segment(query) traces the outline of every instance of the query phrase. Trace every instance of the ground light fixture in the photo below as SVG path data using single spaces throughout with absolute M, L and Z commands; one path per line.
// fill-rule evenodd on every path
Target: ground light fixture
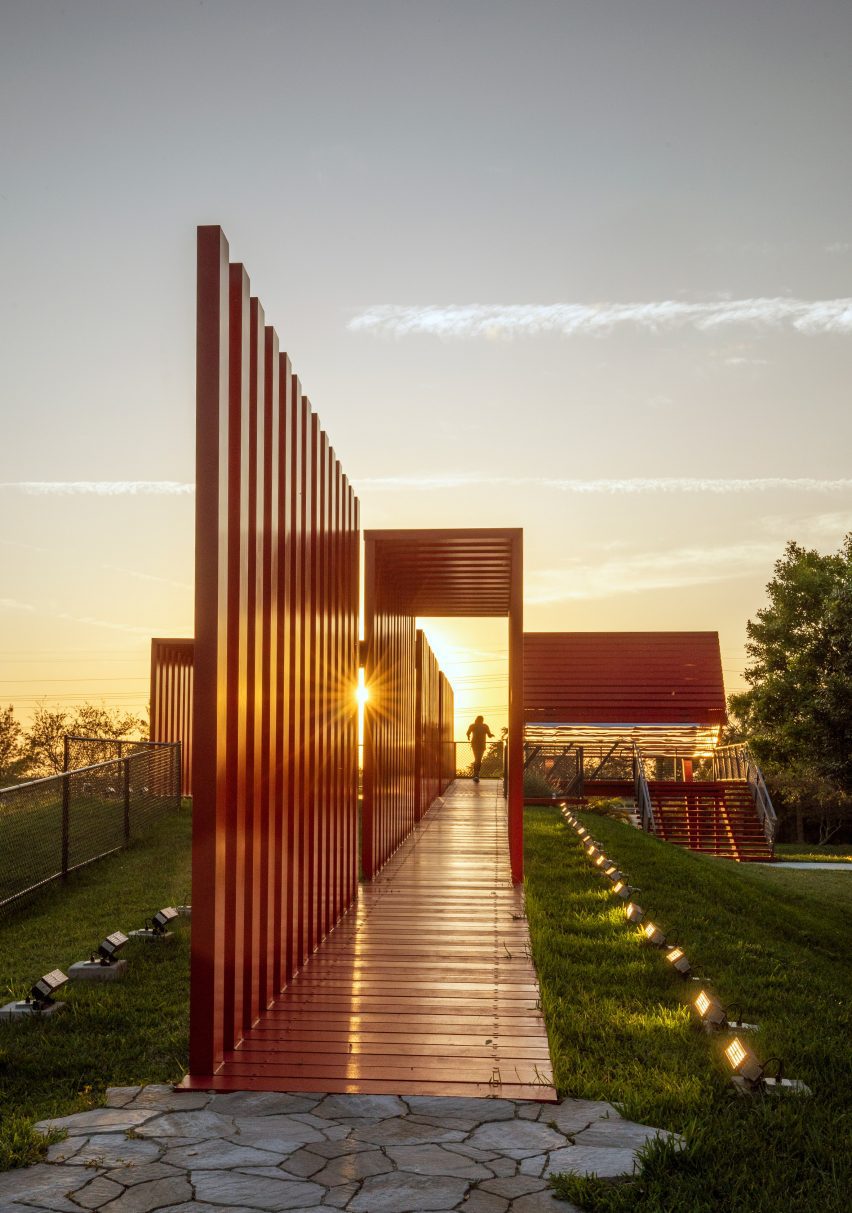
M 637 904 L 631 901 L 626 907 L 625 912 L 628 921 L 632 923 L 640 923 L 644 917 L 644 910 Z
M 74 981 L 111 982 L 124 979 L 127 968 L 127 961 L 118 957 L 118 952 L 128 943 L 128 936 L 120 931 L 115 931 L 106 937 L 90 955 L 88 959 L 72 964 L 69 970 L 69 979 Z
M 168 930 L 168 925 L 179 917 L 178 911 L 172 906 L 159 909 L 150 919 L 146 919 L 145 928 L 130 932 L 131 938 L 162 942 L 171 938 L 172 932 Z
M 705 1029 L 709 1031 L 730 1029 L 736 1031 L 756 1031 L 758 1025 L 746 1023 L 741 1018 L 734 1018 L 732 1014 L 734 1008 L 728 1009 L 724 1008 L 720 1000 L 702 988 L 693 1001 L 693 1005 Z
M 120 931 L 116 931 L 106 937 L 98 946 L 97 955 L 93 953 L 90 959 L 94 961 L 99 958 L 99 962 L 103 967 L 115 964 L 118 959 L 118 952 L 128 943 L 128 936 Z
M 629 901 L 632 895 L 635 890 L 622 878 L 614 882 L 611 891 L 622 900 Z
M 11 1001 L 0 1008 L 0 1019 L 8 1019 L 15 1020 L 41 1016 L 47 1017 L 66 1008 L 67 1004 L 63 1001 L 55 1002 L 53 996 L 69 980 L 61 970 L 55 969 L 43 975 L 31 988 L 25 999 Z
M 43 1011 L 54 1004 L 53 995 L 68 982 L 68 978 L 61 970 L 56 969 L 42 976 L 32 987 L 30 993 L 25 1001 L 30 1002 L 34 1010 Z
M 167 930 L 168 924 L 178 917 L 178 911 L 173 907 L 165 907 L 157 912 L 151 920 L 151 926 L 155 933 L 162 935 L 166 934 Z
M 660 947 L 665 946 L 666 941 L 666 937 L 663 931 L 652 922 L 648 922 L 643 928 L 643 932 L 648 941 L 655 946 Z
M 734 1037 L 724 1050 L 725 1057 L 733 1072 L 732 1082 L 740 1094 L 789 1094 L 812 1095 L 810 1088 L 800 1080 L 786 1078 L 783 1073 L 784 1066 L 780 1058 L 773 1058 L 761 1064 L 753 1052 L 738 1037 Z M 774 1076 L 767 1074 L 767 1068 L 773 1061 L 776 1065 L 776 1072 Z
M 671 947 L 666 954 L 666 958 L 673 966 L 677 971 L 685 977 L 689 975 L 691 971 L 691 966 L 686 956 L 680 947 Z

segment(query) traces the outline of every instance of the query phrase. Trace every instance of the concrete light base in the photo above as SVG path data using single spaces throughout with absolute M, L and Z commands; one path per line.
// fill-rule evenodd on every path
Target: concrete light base
M 702 1019 L 702 1025 L 706 1033 L 712 1035 L 719 1033 L 725 1033 L 729 1035 L 735 1035 L 744 1032 L 755 1032 L 759 1030 L 759 1025 L 744 1022 L 734 1023 L 728 1023 L 721 1025 L 715 1025 Z
M 141 929 L 128 932 L 128 938 L 157 943 L 163 943 L 173 939 L 173 933 L 169 931 L 159 934 L 149 929 Z
M 81 961 L 74 964 L 69 968 L 68 973 L 69 980 L 79 980 L 89 982 L 113 982 L 123 979 L 127 970 L 127 960 L 120 959 L 109 965 L 102 965 L 97 961 Z
M 21 1001 L 14 1001 L 6 1004 L 0 1009 L 0 1019 L 40 1019 L 49 1017 L 65 1009 L 67 1005 L 63 1002 L 53 1002 L 41 1010 L 37 1010 L 34 1004 Z
M 802 1080 L 782 1078 L 778 1080 L 774 1079 L 765 1079 L 757 1085 L 753 1085 L 740 1076 L 734 1076 L 731 1081 L 738 1093 L 745 1096 L 764 1095 L 796 1095 L 804 1097 L 813 1095 L 811 1090 Z

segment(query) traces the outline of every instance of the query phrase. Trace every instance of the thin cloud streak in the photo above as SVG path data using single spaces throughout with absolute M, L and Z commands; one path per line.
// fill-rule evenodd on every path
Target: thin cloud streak
M 424 335 L 452 338 L 495 340 L 556 334 L 566 336 L 607 336 L 620 329 L 632 329 L 655 334 L 685 328 L 706 332 L 736 325 L 759 329 L 787 329 L 807 335 L 852 334 L 852 297 L 811 301 L 785 297 L 695 302 L 671 300 L 630 303 L 478 304 L 409 306 L 388 304 L 374 305 L 350 320 L 347 327 L 354 332 L 397 337 Z
M 651 591 L 672 590 L 715 583 L 765 572 L 779 556 L 778 545 L 774 542 L 745 542 L 738 544 L 701 548 L 684 548 L 661 553 L 641 553 L 619 560 L 606 561 L 594 566 L 579 562 L 566 568 L 531 570 L 525 574 L 525 604 L 546 605 L 576 600 L 609 598 L 615 595 L 628 595 Z
M 573 494 L 633 495 L 648 494 L 703 494 L 720 495 L 750 493 L 789 492 L 824 494 L 840 493 L 852 490 L 852 478 L 831 479 L 774 477 L 739 479 L 701 478 L 627 478 L 571 479 L 522 476 L 496 476 L 485 473 L 445 474 L 360 478 L 357 487 L 374 491 L 435 491 L 455 488 L 538 487 Z
M 20 482 L 0 482 L 0 488 L 16 490 L 27 495 L 70 496 L 90 495 L 111 497 L 120 496 L 175 496 L 194 495 L 195 487 L 193 483 L 168 481 L 22 481 Z

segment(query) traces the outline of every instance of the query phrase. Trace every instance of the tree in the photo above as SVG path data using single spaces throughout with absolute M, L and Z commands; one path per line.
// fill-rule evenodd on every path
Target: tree
M 19 781 L 27 774 L 28 757 L 24 744 L 24 731 L 14 714 L 14 708 L 11 705 L 0 711 L 0 787 L 4 787 Z
M 838 553 L 824 555 L 789 541 L 767 587 L 768 603 L 747 625 L 749 665 L 743 674 L 750 689 L 730 697 L 731 709 L 758 757 L 795 809 L 800 837 L 805 816 L 817 816 L 822 823 L 830 819 L 836 831 L 848 817 L 852 778 L 852 533 L 848 534 Z
M 52 775 L 62 771 L 64 759 L 64 736 L 68 735 L 98 738 L 144 738 L 146 730 L 145 722 L 132 714 L 87 703 L 74 709 L 52 711 L 42 704 L 36 709 L 26 740 L 29 761 L 39 775 Z

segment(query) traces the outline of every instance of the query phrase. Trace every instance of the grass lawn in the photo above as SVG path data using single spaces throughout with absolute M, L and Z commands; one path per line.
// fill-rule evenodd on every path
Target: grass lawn
M 797 843 L 777 843 L 775 849 L 777 858 L 785 861 L 798 860 L 813 862 L 817 861 L 826 862 L 852 862 L 852 844 L 825 844 Z
M 179 919 L 173 940 L 161 947 L 132 940 L 123 951 L 130 965 L 124 982 L 92 987 L 69 983 L 60 994 L 69 1009 L 46 1022 L 0 1023 L 0 1170 L 34 1161 L 40 1151 L 28 1127 L 35 1120 L 99 1105 L 106 1086 L 178 1080 L 187 1066 L 189 925 Z M 110 931 L 136 929 L 161 906 L 180 902 L 190 888 L 190 812 L 186 808 L 164 815 L 145 839 L 72 875 L 64 887 L 57 882 L 0 924 L 0 994 L 3 1002 L 25 995 L 35 980 L 55 966 L 66 972 L 72 962 L 85 958 Z
M 686 1002 L 697 987 L 678 977 L 661 952 L 642 942 L 641 929 L 626 924 L 622 903 L 614 899 L 555 808 L 526 809 L 527 909 L 553 1055 L 555 1083 L 562 1094 L 615 1101 L 628 1117 L 684 1133 L 688 1147 L 679 1155 L 664 1147 L 651 1147 L 638 1179 L 620 1185 L 567 1177 L 557 1182 L 557 1193 L 587 1209 L 647 1213 L 827 1212 L 849 1208 L 850 1172 L 849 924 L 852 913 L 852 881 L 847 873 L 790 870 L 737 864 L 690 853 L 644 835 L 631 827 L 587 812 L 583 822 L 641 890 L 636 900 L 686 950 L 696 972 L 706 978 L 725 1005 L 741 1004 L 745 1018 L 762 1026 L 752 1043 L 760 1059 L 783 1056 L 789 1075 L 805 1080 L 815 1093 L 813 1099 L 745 1099 L 734 1094 L 722 1056 L 722 1039 L 701 1032 Z

